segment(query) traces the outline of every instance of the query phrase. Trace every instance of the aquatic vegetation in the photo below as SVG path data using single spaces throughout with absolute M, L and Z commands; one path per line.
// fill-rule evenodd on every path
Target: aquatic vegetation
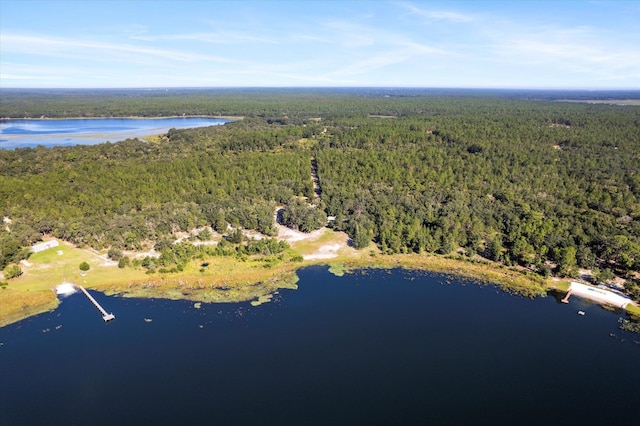
M 336 263 L 332 262 L 331 264 L 330 262 L 329 272 L 336 276 L 340 277 L 344 275 L 348 270 L 348 269 L 344 263 Z
M 620 329 L 634 333 L 640 333 L 640 317 L 638 317 L 634 319 L 628 319 L 620 318 Z
M 260 305 L 271 301 L 273 297 L 273 294 L 265 294 L 267 295 L 262 295 L 257 298 L 259 299 L 250 302 L 252 306 L 258 306 Z

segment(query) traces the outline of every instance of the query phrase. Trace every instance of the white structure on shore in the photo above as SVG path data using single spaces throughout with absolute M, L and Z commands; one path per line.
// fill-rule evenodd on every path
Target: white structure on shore
M 568 303 L 568 300 L 571 295 L 575 295 L 579 297 L 585 298 L 624 309 L 628 304 L 632 302 L 630 299 L 608 290 L 574 282 L 571 282 L 567 294 L 563 300 L 563 302 Z
M 44 251 L 54 247 L 58 247 L 59 245 L 58 241 L 56 240 L 52 240 L 48 241 L 36 244 L 31 247 L 31 252 L 36 253 Z
M 55 287 L 56 295 L 60 295 L 64 296 L 75 293 L 77 289 L 73 283 L 64 282 Z

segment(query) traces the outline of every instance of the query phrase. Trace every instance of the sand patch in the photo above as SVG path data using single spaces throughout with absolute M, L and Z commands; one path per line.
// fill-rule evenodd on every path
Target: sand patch
M 55 287 L 55 291 L 57 295 L 67 295 L 75 293 L 77 290 L 76 286 L 72 283 L 64 282 Z
M 117 266 L 118 262 L 113 260 L 109 258 L 107 254 L 103 254 L 105 255 L 98 255 L 98 261 L 100 265 L 105 266 Z
M 320 247 L 318 250 L 311 254 L 305 255 L 302 257 L 306 260 L 317 260 L 330 259 L 334 258 L 338 256 L 338 252 L 341 248 L 346 247 L 346 244 L 333 243 L 335 244 L 326 244 Z
M 292 243 L 303 241 L 313 241 L 318 239 L 326 232 L 327 228 L 321 228 L 317 230 L 307 233 L 295 230 L 279 224 L 275 224 L 278 232 L 277 237 L 280 240 L 284 240 L 291 244 Z

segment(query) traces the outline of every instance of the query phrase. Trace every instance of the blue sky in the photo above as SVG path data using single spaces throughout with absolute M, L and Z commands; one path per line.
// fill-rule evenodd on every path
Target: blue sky
M 529 88 L 640 89 L 640 1 L 465 1 L 461 2 L 413 1 L 135 1 L 70 1 L 0 0 L 0 87 L 266 87 L 327 86 Z

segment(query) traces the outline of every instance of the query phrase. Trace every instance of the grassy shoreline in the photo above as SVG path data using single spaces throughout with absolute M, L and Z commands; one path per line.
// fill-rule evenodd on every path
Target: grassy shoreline
M 311 265 L 327 265 L 332 273 L 339 275 L 361 269 L 385 269 L 398 268 L 449 274 L 468 279 L 477 284 L 495 284 L 507 292 L 528 297 L 544 296 L 548 290 L 566 291 L 569 282 L 546 280 L 532 274 L 524 274 L 520 271 L 497 264 L 469 260 L 463 257 L 428 254 L 411 254 L 381 255 L 376 250 L 344 251 L 333 259 L 307 260 L 301 262 L 283 261 L 274 265 L 262 258 L 239 259 L 226 257 L 213 257 L 205 260 L 210 264 L 204 272 L 200 266 L 201 261 L 192 261 L 183 272 L 176 274 L 146 274 L 144 270 L 130 268 L 120 269 L 104 255 L 90 250 L 78 249 L 62 241 L 61 246 L 32 256 L 24 269 L 26 273 L 21 277 L 11 281 L 8 287 L 0 291 L 0 328 L 29 317 L 55 309 L 59 303 L 54 287 L 63 282 L 71 282 L 112 295 L 126 297 L 180 299 L 209 303 L 225 303 L 263 300 L 280 289 L 297 289 L 297 270 Z M 83 273 L 77 267 L 84 260 L 93 265 L 90 271 Z M 628 312 L 640 316 L 640 308 L 630 305 Z

